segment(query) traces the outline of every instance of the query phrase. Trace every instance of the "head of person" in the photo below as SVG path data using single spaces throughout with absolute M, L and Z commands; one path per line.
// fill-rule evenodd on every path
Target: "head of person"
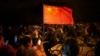
M 24 43 L 22 43 L 25 47 L 30 48 L 32 47 L 33 43 L 32 44 L 32 39 L 28 36 L 24 36 L 23 40 L 21 41 Z
M 50 33 L 54 33 L 55 32 L 55 28 L 52 27 L 48 27 L 47 32 Z
M 68 39 L 68 41 L 67 39 L 65 43 L 66 47 L 69 46 L 69 51 L 71 56 L 77 56 L 79 52 L 79 47 L 77 41 L 74 39 Z

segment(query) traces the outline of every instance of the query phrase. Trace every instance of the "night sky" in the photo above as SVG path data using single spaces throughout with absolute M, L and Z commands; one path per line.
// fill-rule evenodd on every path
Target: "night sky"
M 0 24 L 7 25 L 17 25 L 24 24 L 22 25 L 33 24 L 41 24 L 42 22 L 42 17 L 43 19 L 42 13 L 43 11 L 42 6 L 42 2 L 37 0 L 38 1 L 26 0 L 4 0 L 6 1 L 2 0 L 3 1 L 0 0 Z
M 89 0 L 91 1 L 87 0 L 35 0 L 37 1 L 33 0 L 0 0 L 0 24 L 7 25 L 11 25 L 26 24 L 42 24 L 43 22 L 43 10 L 42 5 L 45 4 L 59 6 L 65 6 L 69 7 L 73 9 L 73 17 L 76 23 L 77 22 L 99 22 L 100 14 L 100 8 L 99 10 L 100 5 L 99 7 L 100 3 L 98 1 L 94 0 L 95 1 Z

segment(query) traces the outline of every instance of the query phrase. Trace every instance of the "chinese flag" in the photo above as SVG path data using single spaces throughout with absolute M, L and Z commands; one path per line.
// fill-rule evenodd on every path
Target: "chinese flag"
M 44 24 L 74 24 L 74 21 L 72 15 L 72 9 L 71 9 L 67 7 L 59 7 L 55 6 L 43 5 L 43 18 Z

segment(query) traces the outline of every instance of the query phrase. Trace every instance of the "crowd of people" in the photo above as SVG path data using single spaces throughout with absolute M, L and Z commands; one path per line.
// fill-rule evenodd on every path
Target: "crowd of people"
M 18 26 L 8 26 L 6 27 L 0 26 L 0 56 L 27 56 L 51 56 L 50 52 L 47 50 L 49 49 L 56 45 L 57 44 L 63 44 L 62 50 L 61 51 L 63 55 L 64 56 L 77 56 L 79 52 L 79 48 L 78 43 L 76 40 L 77 37 L 80 36 L 84 38 L 84 42 L 85 41 L 90 37 L 96 39 L 100 39 L 99 36 L 100 38 L 100 28 L 99 24 L 95 23 L 87 23 L 81 24 L 83 23 L 77 23 L 79 24 L 71 25 L 50 25 L 46 24 L 42 25 L 30 25 L 26 26 L 22 25 Z M 98 40 L 96 47 L 97 45 L 97 47 L 95 51 L 95 55 L 97 56 L 97 55 L 99 52 L 100 45 L 99 47 L 100 41 Z M 6 53 L 8 54 L 5 54 Z

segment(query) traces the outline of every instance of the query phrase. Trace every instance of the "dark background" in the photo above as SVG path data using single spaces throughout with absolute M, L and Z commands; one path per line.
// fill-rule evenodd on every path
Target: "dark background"
M 0 24 L 5 25 L 20 25 L 21 24 L 25 25 L 32 24 L 42 24 L 42 17 L 43 19 L 42 11 L 43 13 L 42 4 L 43 4 L 42 1 L 35 0 L 37 1 L 31 0 L 1 0 L 3 1 L 0 0 Z
M 99 1 L 93 0 L 0 0 L 0 24 L 3 25 L 16 25 L 25 24 L 23 25 L 32 24 L 42 24 L 43 22 L 43 7 L 42 9 L 43 4 L 53 5 L 58 6 L 65 6 L 69 7 L 73 9 L 73 17 L 75 21 L 75 23 L 80 22 L 99 22 L 100 15 L 100 11 L 99 6 L 100 8 L 99 4 L 100 5 Z

